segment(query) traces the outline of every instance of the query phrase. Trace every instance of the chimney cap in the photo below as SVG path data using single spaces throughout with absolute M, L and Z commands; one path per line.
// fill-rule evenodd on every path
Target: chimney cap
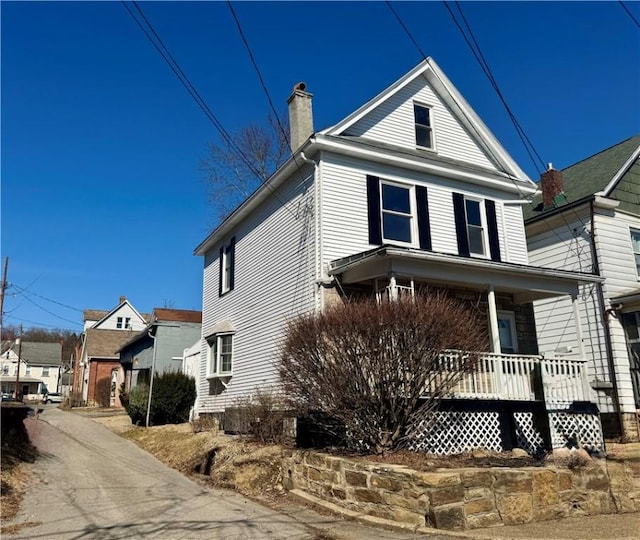
M 306 83 L 302 81 L 294 85 L 293 89 L 294 93 L 296 91 L 306 91 Z

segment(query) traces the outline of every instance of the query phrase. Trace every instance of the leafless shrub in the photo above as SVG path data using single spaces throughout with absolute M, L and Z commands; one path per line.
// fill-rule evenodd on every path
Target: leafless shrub
M 227 408 L 225 412 L 225 430 L 245 434 L 262 443 L 269 443 L 284 444 L 290 435 L 287 428 L 287 422 L 292 416 L 289 404 L 283 398 L 282 394 L 272 387 L 264 389 L 257 389 L 250 397 L 237 399 L 233 406 Z
M 424 432 L 425 424 L 442 399 L 476 363 L 479 353 L 461 351 L 482 351 L 486 346 L 486 325 L 467 307 L 441 293 L 428 291 L 413 298 L 403 298 L 393 302 L 361 301 L 332 306 L 321 313 L 303 316 L 289 324 L 282 352 L 279 372 L 285 393 L 304 411 L 320 411 L 345 425 L 348 446 L 380 453 L 402 447 L 418 430 Z
M 85 405 L 85 402 L 83 398 L 82 392 L 72 392 L 68 397 L 68 405 L 70 408 L 77 407 L 81 407 Z
M 205 415 L 200 415 L 200 417 L 191 421 L 192 432 L 196 433 L 208 431 L 219 431 L 220 422 L 218 418 L 212 415 Z

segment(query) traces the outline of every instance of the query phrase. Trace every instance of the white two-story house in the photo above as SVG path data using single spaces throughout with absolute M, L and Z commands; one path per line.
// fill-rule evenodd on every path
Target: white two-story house
M 589 383 L 595 392 L 607 434 L 623 437 L 628 440 L 640 440 L 640 425 L 638 421 L 640 408 L 640 138 L 636 135 L 560 171 L 550 170 L 542 176 L 542 194 L 526 212 L 526 228 L 530 260 L 537 265 L 594 273 L 604 278 L 601 283 L 585 284 L 580 287 L 579 302 L 582 325 L 578 329 L 567 322 L 573 307 L 563 298 L 548 299 L 534 303 L 540 351 L 548 355 L 571 353 L 589 359 Z M 584 353 L 578 347 L 578 341 L 584 342 Z
M 334 126 L 314 133 L 311 98 L 303 83 L 297 84 L 289 100 L 292 157 L 203 241 L 194 252 L 204 258 L 203 334 L 198 405 L 200 414 L 220 414 L 257 390 L 277 384 L 278 349 L 286 323 L 298 315 L 323 309 L 329 303 L 367 294 L 382 301 L 428 286 L 447 290 L 452 296 L 474 302 L 485 311 L 491 345 L 480 368 L 492 381 L 482 388 L 469 379 L 459 390 L 458 397 L 478 399 L 515 402 L 535 400 L 530 374 L 540 361 L 532 304 L 533 300 L 565 296 L 575 305 L 580 283 L 592 283 L 600 279 L 583 273 L 530 266 L 521 207 L 538 188 L 518 166 L 432 59 L 425 60 L 367 103 Z M 544 364 L 549 371 L 548 391 L 559 391 L 562 369 L 566 374 L 561 402 L 589 401 L 580 362 L 562 364 L 559 359 L 555 365 Z M 499 412 L 486 410 L 486 415 L 469 421 L 498 422 Z M 580 311 L 575 309 L 570 322 L 579 328 Z

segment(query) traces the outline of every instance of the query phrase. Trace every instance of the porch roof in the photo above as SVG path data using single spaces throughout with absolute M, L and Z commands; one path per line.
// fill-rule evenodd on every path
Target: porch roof
M 623 311 L 627 311 L 636 310 L 640 309 L 640 287 L 628 293 L 611 298 L 610 302 L 613 306 L 618 305 Z
M 491 286 L 497 291 L 512 293 L 516 303 L 523 303 L 545 298 L 577 294 L 579 284 L 603 282 L 604 278 L 591 274 L 480 259 L 426 251 L 413 248 L 390 246 L 383 246 L 333 261 L 329 264 L 329 275 L 340 276 L 340 283 L 351 284 L 393 276 L 410 278 L 431 283 L 437 286 L 453 286 L 485 290 Z

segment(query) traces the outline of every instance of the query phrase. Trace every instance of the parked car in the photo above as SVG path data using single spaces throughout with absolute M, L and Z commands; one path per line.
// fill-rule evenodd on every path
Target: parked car
M 11 401 L 13 400 L 13 396 L 11 393 L 7 393 L 3 392 L 1 398 L 2 401 Z
M 43 403 L 47 404 L 48 403 L 62 403 L 63 399 L 63 396 L 59 393 L 47 393 L 43 398 Z

